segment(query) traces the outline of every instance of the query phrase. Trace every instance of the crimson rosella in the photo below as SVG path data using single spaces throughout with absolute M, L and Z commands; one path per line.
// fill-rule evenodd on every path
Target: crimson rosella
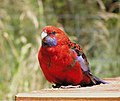
M 38 58 L 40 65 L 41 68 L 47 80 L 52 83 L 56 85 L 52 87 L 55 87 L 68 86 L 70 85 L 75 86 L 79 85 L 83 87 L 84 86 L 90 86 L 99 84 L 104 83 L 102 84 L 108 83 L 94 76 L 93 75 L 90 71 L 89 64 L 85 55 L 80 45 L 70 41 L 70 40 L 66 34 L 60 29 L 53 26 L 47 26 L 43 28 L 41 36 L 42 40 L 42 45 L 38 54 Z

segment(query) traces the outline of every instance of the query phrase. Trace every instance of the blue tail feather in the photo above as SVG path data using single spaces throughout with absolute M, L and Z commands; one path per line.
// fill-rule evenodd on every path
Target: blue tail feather
M 98 78 L 99 77 L 94 76 L 94 81 L 95 79 L 96 84 L 102 84 L 100 83 L 105 84 L 109 84 L 109 83 L 103 80 Z

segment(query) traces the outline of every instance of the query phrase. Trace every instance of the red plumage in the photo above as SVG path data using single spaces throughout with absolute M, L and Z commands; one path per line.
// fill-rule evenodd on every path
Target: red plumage
M 84 86 L 98 84 L 103 83 L 105 82 L 101 82 L 103 81 L 95 77 L 90 73 L 89 66 L 87 59 L 83 52 L 81 47 L 77 44 L 70 41 L 68 37 L 67 37 L 63 31 L 55 27 L 51 26 L 45 26 L 47 27 L 43 28 L 42 39 L 42 45 L 39 52 L 38 57 L 39 62 L 42 70 L 47 80 L 50 82 L 60 86 L 75 85 L 79 85 Z

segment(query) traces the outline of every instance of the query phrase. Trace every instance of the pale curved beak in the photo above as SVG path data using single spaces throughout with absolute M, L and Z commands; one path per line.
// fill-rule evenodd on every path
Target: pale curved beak
M 47 38 L 47 33 L 43 31 L 41 35 L 42 41 L 46 36 Z

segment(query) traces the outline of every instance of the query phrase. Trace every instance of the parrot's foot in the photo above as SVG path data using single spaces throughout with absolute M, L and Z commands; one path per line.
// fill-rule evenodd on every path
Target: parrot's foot
M 71 85 L 65 86 L 57 84 L 56 85 L 52 85 L 53 88 L 60 88 L 64 89 L 75 88 L 80 88 L 81 86 L 82 85 L 77 85 L 75 86 Z
M 62 86 L 58 84 L 55 85 L 52 85 L 53 88 L 60 88 Z
M 59 87 L 63 89 L 76 88 L 80 88 L 82 86 L 78 85 L 74 86 L 73 85 L 70 85 L 66 86 L 61 86 Z

